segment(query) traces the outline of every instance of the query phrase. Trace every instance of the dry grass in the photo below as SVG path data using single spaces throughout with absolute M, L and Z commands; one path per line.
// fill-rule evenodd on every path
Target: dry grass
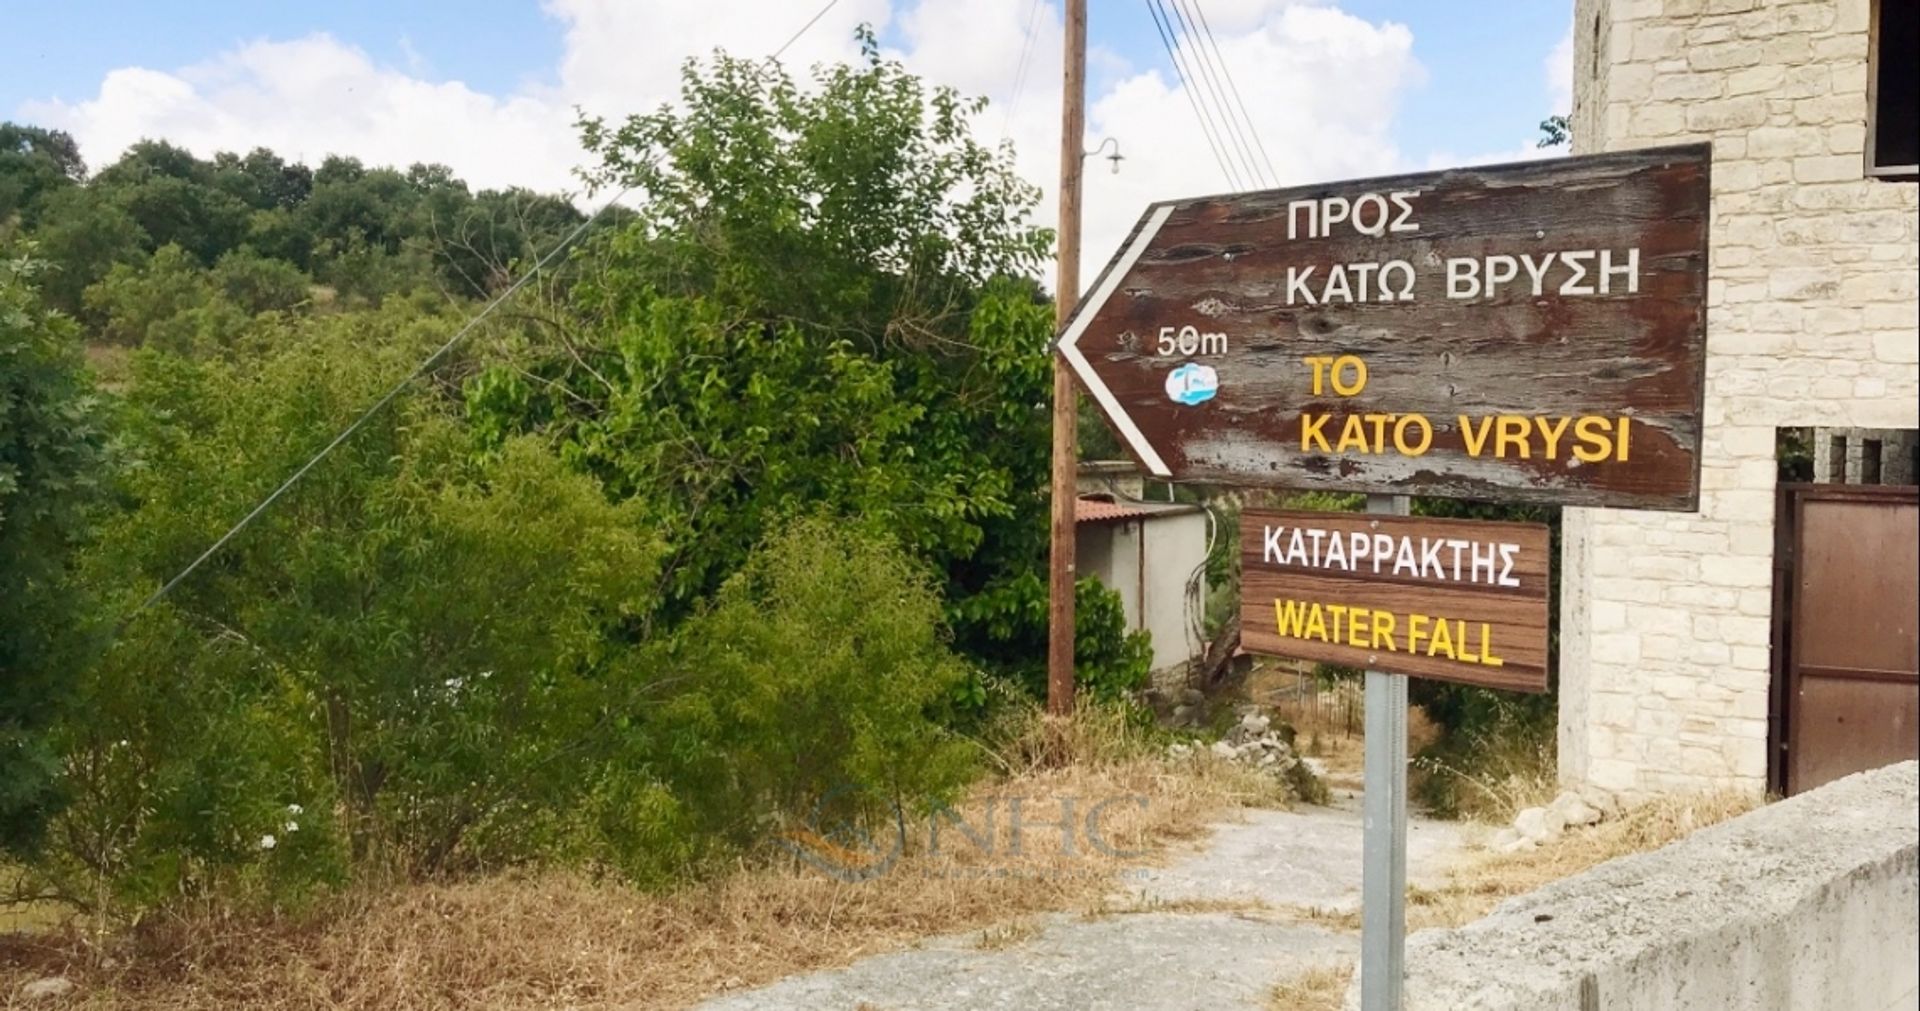
M 1340 964 L 1314 967 L 1279 983 L 1269 992 L 1267 1006 L 1272 1011 L 1339 1011 L 1353 973 L 1352 964 Z
M 28 979 L 59 972 L 81 984 L 73 1007 L 165 1010 L 210 1007 L 330 1009 L 553 1007 L 675 1008 L 719 993 L 901 947 L 929 935 L 978 930 L 982 946 L 1018 944 L 1027 918 L 1056 910 L 1098 911 L 1121 873 L 1205 832 L 1205 825 L 1230 807 L 1279 801 L 1273 781 L 1238 766 L 1201 760 L 1171 766 L 1125 723 L 1094 712 L 1069 722 L 1035 720 L 1002 755 L 1007 774 L 977 786 L 958 811 L 989 844 L 977 844 L 948 825 L 934 853 L 925 825 L 914 826 L 890 871 L 857 883 L 838 880 L 793 859 L 766 859 L 670 894 L 651 894 L 581 875 L 550 873 L 356 891 L 305 917 L 261 918 L 202 912 L 154 921 L 101 945 L 74 934 L 0 940 L 0 1002 Z M 1106 852 L 1081 836 L 1068 854 L 1056 827 L 1062 798 L 1074 798 L 1076 820 L 1102 799 L 1123 798 L 1104 809 L 1099 824 Z M 1016 852 L 1006 810 L 1020 796 L 1028 828 Z
M 1039 935 L 1043 927 L 1033 919 L 1022 918 L 991 926 L 981 931 L 974 947 L 988 951 L 998 951 L 1017 946 Z
M 1484 853 L 1454 868 L 1446 884 L 1434 889 L 1410 888 L 1407 905 L 1409 929 L 1458 926 L 1486 915 L 1500 901 L 1575 874 L 1612 859 L 1663 847 L 1700 829 L 1746 813 L 1759 805 L 1759 799 L 1734 792 L 1659 798 L 1595 825 L 1569 830 L 1560 840 L 1531 851 L 1506 854 Z
M 1412 771 L 1417 775 L 1449 774 L 1453 784 L 1455 814 L 1462 819 L 1502 825 L 1510 824 L 1520 811 L 1550 803 L 1559 793 L 1556 749 L 1550 737 L 1495 733 L 1478 737 L 1469 769 L 1451 767 L 1441 760 L 1415 759 Z

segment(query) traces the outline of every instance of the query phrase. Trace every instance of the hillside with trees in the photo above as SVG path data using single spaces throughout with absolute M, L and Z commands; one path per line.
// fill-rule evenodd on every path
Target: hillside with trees
M 310 168 L 264 149 L 206 157 L 150 140 L 91 170 L 69 136 L 24 124 L 0 125 L 0 609 L 0 834 L 19 896 L 120 920 L 194 901 L 300 903 L 367 880 L 435 878 L 527 866 L 598 867 L 650 887 L 685 882 L 765 845 L 768 824 L 822 813 L 859 819 L 949 799 L 984 770 L 975 740 L 1041 691 L 1045 601 L 1048 340 L 1052 307 L 1030 279 L 1052 240 L 1028 220 L 1038 195 L 968 125 L 982 105 L 920 82 L 874 54 L 798 83 L 776 65 L 721 57 L 688 68 L 681 105 L 617 122 L 582 122 L 595 192 L 628 197 L 187 578 L 154 595 L 588 218 L 568 195 L 471 188 L 443 166 L 372 167 L 338 156 Z M 1080 590 L 1082 682 L 1092 696 L 1120 705 L 1145 679 L 1146 642 L 1125 632 L 1116 597 L 1089 580 Z

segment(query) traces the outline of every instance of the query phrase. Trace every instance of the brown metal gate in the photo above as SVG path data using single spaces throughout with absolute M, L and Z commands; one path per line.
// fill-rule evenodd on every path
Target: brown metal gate
M 1805 791 L 1850 773 L 1920 756 L 1920 502 L 1920 488 L 1816 484 L 1781 485 L 1776 550 L 1773 789 L 1789 794 Z

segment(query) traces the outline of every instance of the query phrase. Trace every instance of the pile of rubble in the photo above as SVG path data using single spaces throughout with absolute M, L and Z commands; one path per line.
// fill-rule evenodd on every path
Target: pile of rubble
M 1168 757 L 1182 760 L 1204 750 L 1218 759 L 1250 766 L 1270 773 L 1288 785 L 1297 798 L 1312 801 L 1324 800 L 1325 790 L 1312 760 L 1298 755 L 1281 731 L 1273 727 L 1271 719 L 1253 706 L 1242 710 L 1239 721 L 1223 738 L 1206 747 L 1195 743 L 1177 742 L 1168 746 Z
M 1610 802 L 1603 798 L 1590 799 L 1572 791 L 1563 791 L 1549 805 L 1524 809 L 1516 816 L 1512 825 L 1496 832 L 1487 845 L 1497 853 L 1525 852 L 1556 841 L 1569 829 L 1596 824 L 1607 817 Z

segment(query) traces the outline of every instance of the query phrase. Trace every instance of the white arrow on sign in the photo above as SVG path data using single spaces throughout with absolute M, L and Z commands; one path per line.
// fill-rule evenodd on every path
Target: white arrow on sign
M 1175 207 L 1169 202 L 1154 208 L 1122 256 L 1110 266 L 1095 289 L 1081 306 L 1056 346 L 1072 368 L 1081 383 L 1103 408 L 1138 457 L 1155 477 L 1171 477 L 1171 471 L 1105 382 L 1099 377 L 1077 345 L 1087 328 L 1155 237 Z

